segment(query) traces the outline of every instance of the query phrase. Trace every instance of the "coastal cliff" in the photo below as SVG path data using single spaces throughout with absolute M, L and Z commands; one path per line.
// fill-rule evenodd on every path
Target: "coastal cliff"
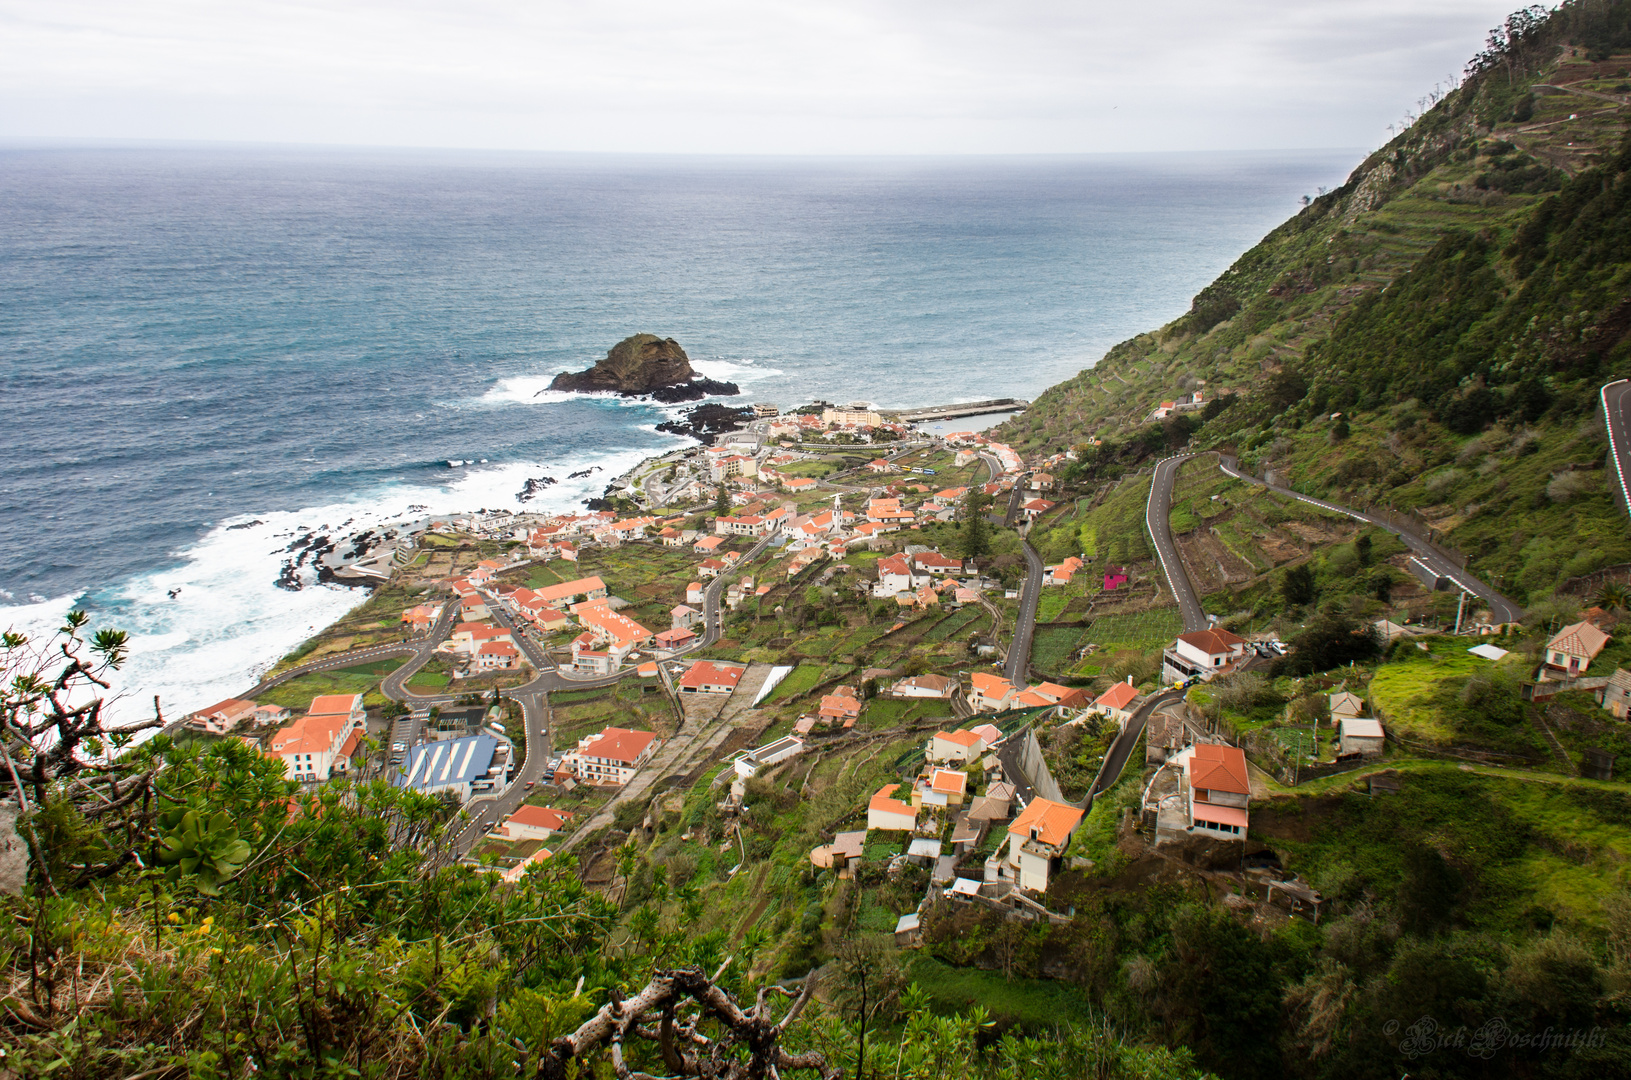
M 607 356 L 585 372 L 560 372 L 549 386 L 549 390 L 579 392 L 612 392 L 625 396 L 649 396 L 669 403 L 696 400 L 712 395 L 729 396 L 740 393 L 737 384 L 707 379 L 693 369 L 683 348 L 672 338 L 660 338 L 652 334 L 637 334 L 623 340 L 609 350 Z

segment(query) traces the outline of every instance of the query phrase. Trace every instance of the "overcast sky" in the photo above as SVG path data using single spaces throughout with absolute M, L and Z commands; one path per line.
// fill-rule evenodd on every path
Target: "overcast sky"
M 1516 0 L 803 0 L 293 0 L 0 0 L 0 137 L 222 140 L 554 150 L 722 153 L 1029 153 L 1376 146 L 1415 100 L 1460 68 Z

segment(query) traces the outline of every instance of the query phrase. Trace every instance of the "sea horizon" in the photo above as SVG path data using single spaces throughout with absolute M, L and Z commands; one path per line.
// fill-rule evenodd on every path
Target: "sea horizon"
M 509 506 L 529 479 L 556 479 L 527 509 L 568 509 L 599 493 L 608 478 L 685 440 L 655 430 L 677 407 L 546 392 L 555 371 L 584 369 L 629 333 L 676 337 L 702 374 L 740 384 L 738 403 L 861 399 L 891 408 L 1034 394 L 1096 362 L 1111 345 L 1181 315 L 1191 296 L 1297 208 L 1298 195 L 1343 182 L 1359 151 L 817 158 L 585 154 L 236 144 L 23 146 L 0 140 L 0 341 L 14 361 L 1 377 L 19 434 L 0 454 L 0 623 L 42 630 L 75 605 L 134 634 L 126 683 L 138 702 L 160 692 L 169 710 L 194 708 L 248 687 L 254 675 L 360 601 L 361 594 L 308 581 L 298 593 L 275 587 L 290 538 L 317 527 L 354 529 L 408 515 Z

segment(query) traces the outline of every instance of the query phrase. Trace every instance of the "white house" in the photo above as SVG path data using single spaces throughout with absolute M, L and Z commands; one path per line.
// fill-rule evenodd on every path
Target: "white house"
M 1180 682 L 1196 676 L 1208 680 L 1227 669 L 1235 662 L 1245 657 L 1247 647 L 1244 639 L 1226 630 L 1211 629 L 1180 634 L 1173 645 L 1163 652 L 1163 676 L 1169 682 Z
M 927 674 L 902 679 L 893 683 L 892 692 L 896 697 L 913 698 L 927 698 L 949 700 L 957 688 L 956 680 L 942 675 Z
M 1018 693 L 1018 689 L 1007 679 L 984 672 L 976 672 L 971 675 L 971 689 L 968 699 L 970 704 L 976 711 L 989 712 L 999 711 L 1009 706 Z
M 484 671 L 511 669 L 519 666 L 521 654 L 516 646 L 506 641 L 491 641 L 481 646 L 477 651 L 475 658 L 475 666 L 477 670 Z
M 291 778 L 307 782 L 326 780 L 333 774 L 348 771 L 351 757 L 359 744 L 364 730 L 365 718 L 361 694 L 349 695 L 323 695 L 314 698 L 307 714 L 271 736 L 269 741 L 270 753 L 282 759 Z
M 574 816 L 571 812 L 532 805 L 523 805 L 508 816 L 494 835 L 511 840 L 546 840 L 562 831 Z
M 902 785 L 890 784 L 881 788 L 869 799 L 867 824 L 868 830 L 899 831 L 913 831 L 916 826 L 916 810 L 911 804 L 894 797 Z
M 1181 789 L 1190 821 L 1190 832 L 1222 839 L 1244 839 L 1247 832 L 1250 791 L 1246 761 L 1243 751 L 1236 747 L 1201 743 L 1179 752 L 1172 760 L 1181 771 Z
M 242 721 L 255 719 L 258 708 L 257 703 L 250 700 L 228 699 L 191 713 L 185 720 L 185 727 L 215 735 L 227 734 Z
M 1358 717 L 1364 714 L 1364 703 L 1360 697 L 1348 691 L 1341 691 L 1328 696 L 1329 710 L 1333 720 L 1338 721 L 1346 717 Z
M 892 555 L 879 560 L 877 564 L 878 582 L 874 590 L 874 595 L 881 597 L 893 596 L 901 592 L 919 588 L 930 583 L 931 577 L 926 573 L 915 569 L 905 555 Z
M 1118 682 L 1094 701 L 1091 707 L 1093 711 L 1123 723 L 1130 718 L 1132 705 L 1138 695 L 1136 688 L 1129 682 Z
M 761 769 L 778 764 L 795 756 L 804 749 L 805 743 L 796 737 L 787 736 L 760 747 L 742 753 L 736 758 L 733 766 L 736 773 L 741 779 L 751 779 Z
M 980 735 L 968 730 L 949 731 L 937 731 L 931 738 L 927 752 L 928 759 L 935 763 L 953 763 L 964 765 L 979 758 L 987 748 L 987 743 Z
M 1585 674 L 1591 662 L 1609 641 L 1609 635 L 1590 622 L 1581 621 L 1564 627 L 1547 643 L 1544 664 L 1548 672 L 1572 678 Z
M 1075 829 L 1085 815 L 1082 809 L 1036 797 L 1008 827 L 1008 844 L 985 862 L 985 878 L 987 882 L 1009 882 L 1017 887 L 1036 892 L 1045 892 Z
M 577 636 L 571 643 L 572 667 L 575 673 L 584 674 L 605 675 L 610 674 L 618 668 L 620 660 L 613 657 L 612 653 L 605 649 L 597 648 L 594 636 L 591 632 L 585 631 Z
M 731 694 L 746 670 L 745 666 L 701 660 L 692 664 L 679 682 L 679 692 L 686 693 Z
M 599 786 L 621 786 L 629 781 L 637 770 L 655 753 L 656 735 L 651 732 L 608 727 L 601 732 L 581 739 L 575 750 L 563 756 L 559 767 L 583 782 Z

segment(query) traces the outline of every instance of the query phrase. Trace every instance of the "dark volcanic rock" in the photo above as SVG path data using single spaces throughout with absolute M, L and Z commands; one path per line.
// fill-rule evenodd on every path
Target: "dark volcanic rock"
M 717 435 L 739 429 L 754 416 L 753 409 L 732 407 L 715 403 L 707 403 L 686 411 L 683 419 L 657 424 L 658 430 L 680 435 L 694 437 L 706 444 L 713 444 Z
M 574 373 L 561 371 L 552 382 L 548 390 L 579 392 L 613 392 L 626 396 L 650 395 L 666 402 L 697 400 L 710 395 L 724 395 L 740 393 L 735 385 L 701 378 L 692 368 L 684 351 L 673 338 L 662 339 L 650 334 L 637 334 L 618 343 L 590 370 Z
M 660 388 L 651 392 L 651 397 L 667 404 L 698 400 L 708 396 L 733 396 L 741 393 L 737 384 L 702 378 L 697 378 L 688 382 L 669 387 Z
M 525 483 L 522 489 L 517 495 L 517 499 L 522 502 L 530 501 L 548 487 L 557 483 L 556 479 L 547 475 L 539 478 L 529 478 Z

